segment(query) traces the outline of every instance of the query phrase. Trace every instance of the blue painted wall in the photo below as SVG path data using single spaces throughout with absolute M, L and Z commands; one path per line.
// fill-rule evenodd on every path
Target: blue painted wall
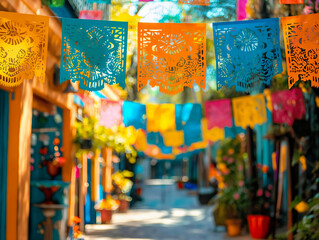
M 45 200 L 45 195 L 38 187 L 39 185 L 52 186 L 60 186 L 59 190 L 55 192 L 52 198 L 53 202 L 57 204 L 64 204 L 65 200 L 64 189 L 65 187 L 62 181 L 62 176 L 61 171 L 57 176 L 53 177 L 50 176 L 47 171 L 47 167 L 42 165 L 43 160 L 47 160 L 50 156 L 54 154 L 54 148 L 53 141 L 56 137 L 60 139 L 59 149 L 63 144 L 63 137 L 62 133 L 63 125 L 62 118 L 63 114 L 63 110 L 58 107 L 55 115 L 49 115 L 33 110 L 32 125 L 32 129 L 33 131 L 31 139 L 31 157 L 32 161 L 30 163 L 33 168 L 31 172 L 30 202 L 29 231 L 29 239 L 36 240 L 43 240 L 43 235 L 45 220 L 45 218 L 42 213 L 42 210 L 34 206 L 34 204 L 41 203 Z M 61 221 L 63 217 L 61 210 L 58 210 L 53 220 L 53 224 L 56 222 Z M 53 227 L 53 240 L 60 240 L 59 231 Z M 45 144 L 48 149 L 48 154 L 44 157 L 40 154 L 40 150 Z M 34 130 L 41 129 L 48 129 L 51 128 L 55 128 L 55 131 L 47 131 L 42 133 L 34 132 Z M 57 119 L 57 115 L 60 115 L 60 120 Z M 47 143 L 42 139 L 47 138 Z
M 0 89 L 0 214 L 0 240 L 6 240 L 6 209 L 7 187 L 7 166 L 8 160 L 7 162 L 8 144 L 8 127 L 9 105 L 9 93 L 8 93 Z

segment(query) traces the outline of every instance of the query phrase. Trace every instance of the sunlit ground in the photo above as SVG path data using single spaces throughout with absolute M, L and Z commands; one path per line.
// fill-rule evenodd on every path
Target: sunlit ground
M 86 239 L 90 240 L 97 239 L 144 240 L 204 240 L 231 239 L 222 231 L 215 232 L 213 221 L 211 215 L 212 207 L 207 207 L 199 206 L 196 195 L 193 194 L 186 190 L 177 190 L 175 184 L 170 180 L 155 180 L 147 182 L 143 190 L 144 201 L 135 205 L 136 206 L 127 213 L 122 214 L 118 213 L 114 215 L 112 225 L 86 225 Z M 248 235 L 244 235 L 238 238 L 230 238 L 237 240 L 251 239 Z

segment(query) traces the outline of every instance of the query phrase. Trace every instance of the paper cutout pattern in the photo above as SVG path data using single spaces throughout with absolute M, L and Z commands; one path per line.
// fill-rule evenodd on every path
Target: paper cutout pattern
M 305 108 L 304 100 L 302 91 L 298 88 L 295 88 L 291 90 L 280 91 L 275 93 L 272 93 L 271 97 L 273 106 L 273 122 L 281 124 L 286 123 L 292 126 L 295 119 L 302 119 L 306 113 Z
M 264 97 L 261 93 L 257 95 L 253 96 L 247 96 L 235 98 L 232 99 L 233 115 L 234 115 L 235 125 L 240 127 L 245 128 L 249 125 L 252 129 L 256 124 L 261 124 L 267 121 L 267 117 Z
M 288 77 L 288 84 L 290 89 L 298 80 L 307 81 L 311 81 L 311 86 L 315 87 L 319 87 L 319 40 L 319 14 L 309 14 L 311 15 L 306 15 L 282 18 L 283 33 L 284 37 L 287 63 Z
M 147 131 L 150 132 L 163 132 L 176 129 L 175 128 L 175 105 L 173 104 L 148 104 L 146 105 L 147 127 Z
M 196 5 L 200 5 L 209 6 L 210 4 L 210 0 L 178 0 L 178 3 L 183 4 Z
M 80 11 L 79 15 L 79 19 L 83 19 L 96 20 L 102 20 L 103 16 L 103 11 L 101 10 L 91 10 L 93 11 L 87 10 L 83 10 L 81 11 Z
M 100 116 L 100 124 L 101 126 L 105 126 L 107 128 L 112 128 L 113 126 L 117 126 L 121 125 L 122 121 L 122 103 L 120 102 L 116 102 L 104 99 L 101 99 Z
M 48 32 L 49 18 L 44 16 L 30 15 L 7 12 L 0 12 L 0 85 L 3 85 L 7 87 L 15 87 L 21 84 L 24 79 L 32 79 L 34 76 L 44 83 L 45 77 L 48 42 Z
M 138 82 L 137 86 L 138 90 L 142 89 L 149 81 L 150 87 L 159 86 L 159 91 L 168 94 L 174 94 L 182 92 L 185 86 L 192 88 L 194 81 L 202 88 L 205 89 L 206 71 L 206 24 L 186 24 L 164 23 L 138 23 Z
M 304 0 L 280 0 L 280 3 L 283 4 L 303 4 L 304 2 Z
M 167 131 L 169 132 L 164 132 L 163 135 L 164 144 L 167 146 L 174 147 L 178 147 L 183 145 L 184 143 L 184 135 L 183 131 Z
M 207 121 L 207 129 L 211 129 L 215 127 L 223 128 L 226 127 L 232 127 L 232 114 L 231 103 L 230 99 L 224 99 L 222 100 L 217 100 L 209 101 L 205 102 L 205 113 Z
M 123 122 L 126 127 L 131 126 L 135 127 L 135 129 L 141 129 L 146 130 L 146 106 L 142 104 L 137 103 L 128 101 L 124 101 L 123 106 Z
M 73 81 L 80 81 L 79 88 L 89 91 L 97 91 L 103 89 L 105 84 L 119 84 L 124 90 L 125 86 L 126 55 L 128 23 L 123 22 L 101 21 L 73 19 L 69 18 L 62 18 L 62 36 L 61 73 L 60 83 L 64 82 L 70 79 Z
M 269 19 L 220 23 L 213 23 L 215 44 L 215 49 L 217 68 L 217 88 L 219 91 L 225 84 L 229 87 L 235 86 L 237 91 L 250 92 L 255 89 L 259 89 L 262 83 L 269 85 L 273 76 L 282 72 L 282 63 L 279 34 L 279 19 Z

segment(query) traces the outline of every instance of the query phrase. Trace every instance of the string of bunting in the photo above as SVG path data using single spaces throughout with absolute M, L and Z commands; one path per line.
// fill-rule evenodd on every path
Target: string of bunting
M 113 102 L 108 100 L 101 100 L 101 107 L 100 124 L 110 128 L 121 125 L 123 123 L 125 127 L 133 127 L 136 137 L 137 135 L 135 146 L 139 151 L 148 151 L 148 154 L 152 154 L 152 152 L 164 154 L 173 154 L 184 148 L 184 151 L 191 151 L 205 148 L 209 142 L 215 142 L 223 139 L 228 136 L 228 129 L 237 128 L 244 129 L 248 127 L 254 128 L 257 125 L 261 125 L 270 121 L 271 119 L 267 119 L 266 106 L 272 114 L 272 120 L 275 123 L 292 125 L 295 119 L 302 119 L 305 115 L 305 106 L 303 94 L 300 88 L 292 88 L 294 89 L 275 92 L 269 96 L 261 94 L 238 97 L 231 99 L 213 100 L 205 103 L 205 116 L 202 116 L 202 108 L 200 104 L 187 103 L 187 104 L 144 104 L 128 101 Z
M 185 87 L 192 87 L 194 83 L 204 89 L 206 85 L 206 25 L 190 23 L 138 23 L 138 61 L 137 84 L 138 90 L 142 89 L 148 83 L 153 87 L 158 85 L 160 92 L 168 94 L 180 93 Z M 104 21 L 62 18 L 62 42 L 60 83 L 69 80 L 80 82 L 80 88 L 89 91 L 95 91 L 103 89 L 105 84 L 111 85 L 117 84 L 124 89 L 126 69 L 128 22 Z M 215 42 L 217 81 L 217 88 L 221 89 L 224 85 L 235 86 L 237 91 L 250 92 L 257 89 L 262 84 L 269 85 L 273 76 L 282 72 L 282 62 L 279 37 L 279 18 L 271 19 L 244 21 L 225 23 L 214 23 L 213 27 Z M 15 87 L 22 83 L 23 79 L 31 79 L 35 76 L 44 81 L 45 77 L 48 42 L 49 17 L 5 12 L 0 12 L 0 84 L 9 87 Z M 319 87 L 318 65 L 319 53 L 319 14 L 281 18 L 281 22 L 285 41 L 289 88 L 298 80 L 306 81 L 310 80 L 313 87 Z M 81 17 L 87 19 L 100 18 L 100 12 L 93 14 L 83 12 Z

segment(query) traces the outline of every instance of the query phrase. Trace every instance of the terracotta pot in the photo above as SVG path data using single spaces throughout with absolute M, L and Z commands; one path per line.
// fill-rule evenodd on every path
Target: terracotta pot
M 50 176 L 53 177 L 57 176 L 60 172 L 60 167 L 58 165 L 54 165 L 52 162 L 48 162 L 47 165 L 47 171 Z
M 240 219 L 226 219 L 226 224 L 228 236 L 232 237 L 235 236 L 239 236 L 241 234 L 241 230 L 242 220 Z
M 264 239 L 268 236 L 270 228 L 270 222 L 271 218 L 269 216 L 263 215 L 248 215 L 247 220 L 248 218 L 248 224 L 250 233 L 253 239 Z
M 110 224 L 112 220 L 112 216 L 113 212 L 112 210 L 101 209 L 103 210 L 99 210 L 101 214 L 101 223 L 104 224 Z
M 129 207 L 129 201 L 125 200 L 120 200 L 120 202 L 118 210 L 120 213 L 126 213 L 128 211 Z

